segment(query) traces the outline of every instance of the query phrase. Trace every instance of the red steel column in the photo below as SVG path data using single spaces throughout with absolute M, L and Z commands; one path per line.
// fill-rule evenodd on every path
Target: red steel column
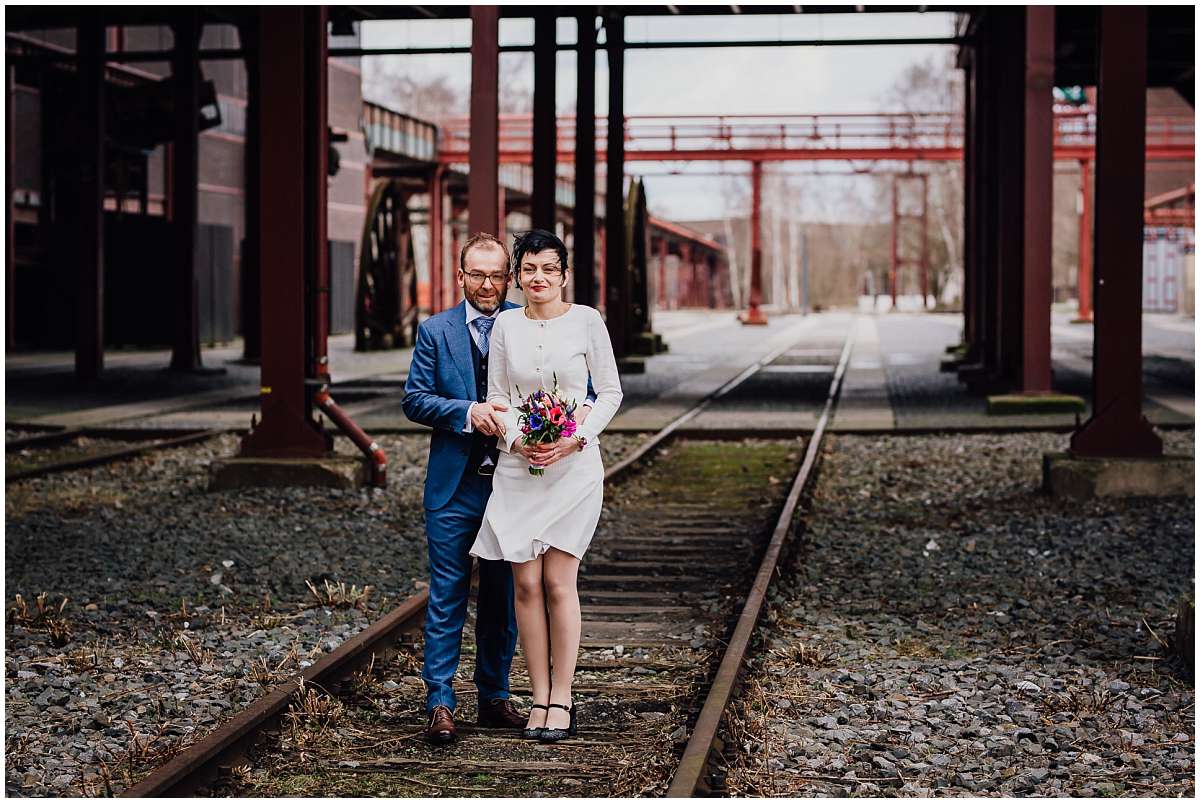
M 607 292 L 606 321 L 615 355 L 619 360 L 629 353 L 631 291 L 629 257 L 626 253 L 626 242 L 624 182 L 624 16 L 619 12 L 611 12 L 606 19 L 606 45 L 609 69 L 609 93 L 606 155 L 607 159 L 605 261 L 607 275 L 605 279 Z
M 1078 322 L 1092 322 L 1093 277 L 1092 270 L 1092 226 L 1091 167 L 1091 161 L 1083 158 L 1080 162 L 1081 180 L 1081 210 L 1079 230 L 1079 260 L 1077 284 L 1078 288 Z
M 504 232 L 497 226 L 502 217 L 498 178 L 498 79 L 499 65 L 498 30 L 499 8 L 495 6 L 471 6 L 472 24 L 469 171 L 468 184 L 468 236 L 485 231 L 503 238 Z
M 436 313 L 449 306 L 443 297 L 446 283 L 444 276 L 444 166 L 437 165 L 431 175 L 429 185 L 430 268 L 431 312 Z
M 1096 278 L 1092 416 L 1071 438 L 1070 452 L 1076 456 L 1153 457 L 1162 455 L 1162 442 L 1142 414 L 1142 278 L 1144 207 L 1147 50 L 1147 9 L 1143 6 L 1105 6 L 1100 9 L 1096 153 L 1095 264 Z
M 12 352 L 16 344 L 15 337 L 15 250 L 14 187 L 16 142 L 16 126 L 14 113 L 15 71 L 15 64 L 11 56 L 7 56 L 5 65 L 6 73 L 6 214 L 7 223 L 6 264 L 6 352 Z
M 1031 6 L 1026 9 L 1025 24 L 1024 181 L 1023 247 L 1024 251 L 1022 372 L 1020 390 L 1029 393 L 1049 392 L 1051 388 L 1050 339 L 1052 288 L 1052 217 L 1054 125 L 1052 92 L 1055 62 L 1055 6 Z
M 929 292 L 929 249 L 928 226 L 928 175 L 920 174 L 922 198 L 920 222 L 921 226 L 921 263 L 920 267 L 921 273 L 920 279 L 922 298 L 922 310 L 927 309 L 927 300 Z
M 668 257 L 669 245 L 666 235 L 659 237 L 659 246 L 658 251 L 659 255 L 658 274 L 658 306 L 661 310 L 669 308 L 666 278 L 666 262 Z
M 104 262 L 104 155 L 105 26 L 97 11 L 89 11 L 87 19 L 78 29 L 79 68 L 78 73 L 80 125 L 76 134 L 79 142 L 78 219 L 76 262 L 78 274 L 76 310 L 75 377 L 80 380 L 91 381 L 100 377 L 104 362 L 103 276 Z M 8 198 L 11 216 L 12 194 Z
M 556 18 L 553 5 L 535 16 L 534 73 L 532 139 L 532 180 L 531 221 L 533 227 L 555 232 L 556 215 L 556 168 L 557 146 L 556 85 Z
M 198 9 L 183 11 L 179 21 L 173 24 L 174 50 L 172 57 L 172 81 L 174 85 L 175 109 L 174 138 L 172 152 L 172 237 L 175 248 L 170 256 L 175 277 L 175 314 L 172 355 L 170 369 L 177 371 L 195 371 L 201 369 L 198 311 L 198 292 L 195 267 L 198 211 L 198 186 L 199 178 L 198 139 L 199 87 L 200 73 L 198 49 L 201 30 Z
M 965 99 L 963 162 L 963 209 L 964 213 L 963 264 L 963 342 L 968 347 L 968 356 L 973 356 L 977 348 L 977 331 L 976 298 L 978 290 L 978 261 L 975 255 L 976 241 L 978 237 L 977 218 L 978 193 L 976 182 L 978 137 L 976 133 L 978 92 L 976 87 L 977 59 L 975 46 L 963 48 L 965 75 L 964 87 Z
M 261 364 L 261 290 L 260 249 L 261 173 L 258 162 L 262 149 L 258 126 L 261 95 L 258 46 L 259 15 L 250 14 L 239 23 L 239 36 L 244 55 L 247 80 L 246 118 L 243 169 L 244 199 L 243 209 L 244 225 L 240 270 L 241 302 L 241 319 L 243 343 L 242 363 Z
M 575 147 L 575 203 L 573 224 L 574 244 L 574 286 L 575 298 L 578 303 L 595 306 L 598 301 L 596 276 L 595 153 L 595 86 L 596 40 L 594 8 L 578 16 L 577 51 L 577 85 Z
M 897 306 L 898 250 L 899 210 L 898 196 L 899 192 L 899 181 L 897 176 L 893 176 L 892 199 L 892 219 L 890 249 L 890 257 L 889 280 L 891 296 L 891 311 L 895 311 Z
M 328 65 L 328 6 L 312 6 L 306 15 L 304 79 L 309 90 L 305 102 L 305 145 L 306 217 L 305 238 L 310 281 L 305 297 L 309 308 L 308 320 L 313 322 L 309 359 L 310 370 L 308 376 L 324 382 L 330 381 L 327 345 L 330 309 L 330 293 L 328 235 Z
M 755 325 L 765 325 L 767 320 L 761 309 L 762 297 L 762 256 L 761 233 L 762 224 L 761 217 L 762 193 L 762 163 L 756 160 L 752 165 L 751 253 L 751 272 L 749 308 L 741 318 L 742 324 Z
M 313 181 L 323 184 L 327 178 L 306 165 L 307 143 L 315 137 L 323 141 L 324 132 L 311 131 L 315 116 L 304 112 L 316 93 L 306 63 L 320 48 L 320 42 L 310 40 L 315 28 L 306 19 L 314 11 L 303 7 L 272 6 L 262 8 L 259 41 L 261 102 L 258 106 L 262 187 L 260 257 L 262 280 L 262 318 L 261 420 L 242 441 L 242 455 L 272 457 L 315 457 L 325 454 L 326 442 L 312 417 L 310 400 L 305 388 L 306 366 L 305 270 L 311 253 L 312 217 L 306 208 L 318 197 Z

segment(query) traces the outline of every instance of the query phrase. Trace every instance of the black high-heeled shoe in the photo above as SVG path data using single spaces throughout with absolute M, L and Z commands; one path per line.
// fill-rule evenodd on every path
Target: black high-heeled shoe
M 546 729 L 545 727 L 539 727 L 533 728 L 525 727 L 522 732 L 522 738 L 530 740 L 538 740 Z M 531 704 L 530 709 L 544 709 L 548 711 L 548 706 L 539 704 Z
M 577 728 L 576 707 L 573 705 L 570 707 L 563 705 L 551 703 L 549 708 L 558 708 L 569 712 L 569 725 L 567 729 L 559 728 L 545 728 L 538 739 L 542 742 L 557 742 L 577 735 Z

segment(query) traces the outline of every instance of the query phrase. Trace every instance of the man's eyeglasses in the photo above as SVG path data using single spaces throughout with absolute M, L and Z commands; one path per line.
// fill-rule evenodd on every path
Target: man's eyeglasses
M 523 279 L 532 279 L 540 270 L 546 278 L 556 278 L 562 275 L 563 271 L 562 267 L 557 264 L 547 264 L 549 265 L 539 266 L 526 265 L 521 267 L 520 273 Z
M 467 271 L 463 273 L 472 285 L 481 285 L 486 282 L 490 281 L 493 286 L 498 286 L 504 282 L 507 276 L 505 273 L 485 273 L 473 271 Z

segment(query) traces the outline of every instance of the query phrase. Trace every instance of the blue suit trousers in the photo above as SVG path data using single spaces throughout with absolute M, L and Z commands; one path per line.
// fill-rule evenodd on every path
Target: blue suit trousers
M 430 573 L 429 598 L 424 627 L 424 663 L 422 674 L 427 693 L 426 711 L 445 704 L 452 712 L 457 708 L 453 680 L 458 666 L 469 593 L 472 557 L 468 552 L 479 530 L 491 490 L 492 478 L 467 471 L 447 504 L 438 509 L 425 511 Z M 517 637 L 511 567 L 508 562 L 480 560 L 480 571 L 476 629 L 476 664 L 473 676 L 480 702 L 509 698 L 509 675 Z

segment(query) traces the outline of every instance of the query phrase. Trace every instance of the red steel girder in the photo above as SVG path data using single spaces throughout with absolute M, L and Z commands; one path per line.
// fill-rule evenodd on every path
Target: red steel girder
M 1092 416 L 1071 438 L 1070 451 L 1073 455 L 1099 457 L 1158 457 L 1163 453 L 1162 442 L 1142 413 L 1142 278 L 1145 160 L 1147 48 L 1146 41 L 1147 11 L 1144 6 L 1105 6 L 1100 10 L 1098 112 L 1095 223 L 1095 306 Z

